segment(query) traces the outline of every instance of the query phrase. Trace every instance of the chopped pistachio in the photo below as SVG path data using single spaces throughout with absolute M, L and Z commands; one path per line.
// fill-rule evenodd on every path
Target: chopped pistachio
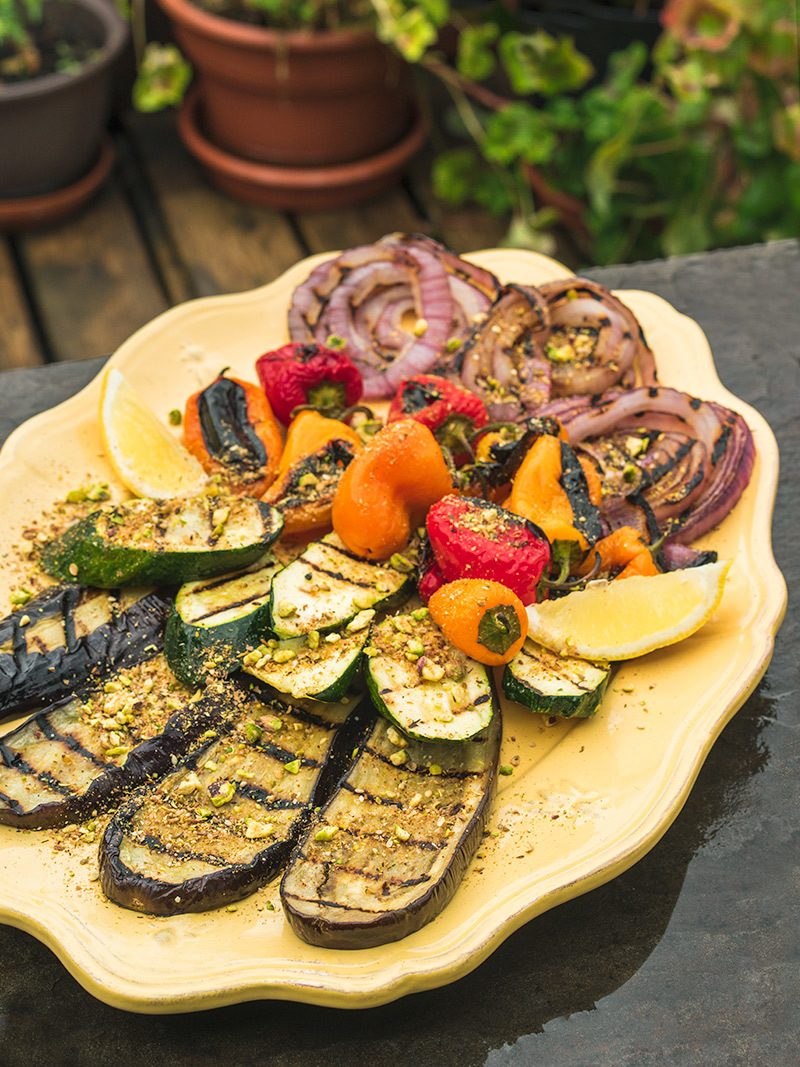
M 411 836 L 410 832 L 399 825 L 395 825 L 394 834 L 397 839 L 404 842 L 409 840 Z
M 413 633 L 415 628 L 413 620 L 407 615 L 401 615 L 392 616 L 391 619 L 392 624 L 397 631 L 408 634 Z
M 406 644 L 407 651 L 416 655 L 416 656 L 420 656 L 424 654 L 425 648 L 424 644 L 420 638 L 416 637 L 411 637 Z
M 375 615 L 375 611 L 370 608 L 361 611 L 348 623 L 346 629 L 351 632 L 357 632 L 367 627 L 371 622 Z
M 298 758 L 285 764 L 284 768 L 288 773 L 295 774 L 299 772 L 301 765 L 301 760 Z
M 181 796 L 187 796 L 201 788 L 201 783 L 199 778 L 195 772 L 191 770 L 175 787 L 174 792 Z
M 317 830 L 314 835 L 314 840 L 317 841 L 324 842 L 332 840 L 338 832 L 338 827 L 334 826 L 324 826 Z
M 263 733 L 263 728 L 254 722 L 247 722 L 244 727 L 244 735 L 247 742 L 252 744 L 258 742 Z
M 391 568 L 402 573 L 408 573 L 414 569 L 414 562 L 401 553 L 395 553 L 390 557 L 389 564 Z
M 246 822 L 244 836 L 248 839 L 259 839 L 274 836 L 275 824 L 258 820 L 248 816 Z
M 508 776 L 513 774 L 513 766 L 509 765 L 500 765 L 498 768 L 498 773 L 504 776 Z
M 324 641 L 328 643 L 335 643 L 341 640 L 341 634 L 334 632 L 325 634 Z
M 429 611 L 427 607 L 423 606 L 416 609 L 411 612 L 411 617 L 416 621 L 421 621 L 428 617 Z
M 13 607 L 20 607 L 29 601 L 33 597 L 33 592 L 23 585 L 16 591 L 11 594 L 10 600 Z
M 210 819 L 213 815 L 213 809 L 200 807 L 195 809 L 196 814 L 201 818 L 206 819 Z
M 28 625 L 31 620 L 29 614 L 23 614 L 19 619 L 19 626 L 24 627 Z
M 387 730 L 387 736 L 390 742 L 396 746 L 402 747 L 405 743 L 405 739 L 394 726 L 389 726 Z
M 412 331 L 415 336 L 420 337 L 424 335 L 428 328 L 428 323 L 426 319 L 422 318 L 418 318 L 415 323 Z
M 391 753 L 388 760 L 395 766 L 401 766 L 408 758 L 408 752 L 403 748 Z
M 299 488 L 312 487 L 318 484 L 319 478 L 312 472 L 307 472 L 302 475 L 298 481 Z
M 320 641 L 320 634 L 318 630 L 313 630 L 308 633 L 306 640 L 308 648 L 315 650 L 319 647 Z
M 179 409 L 175 408 L 176 409 L 171 409 L 168 415 L 168 420 L 171 425 L 176 426 L 181 425 L 182 421 L 182 414 Z
M 427 658 L 421 668 L 421 675 L 424 680 L 435 682 L 439 682 L 444 676 L 445 672 L 445 668 Z
M 219 807 L 231 801 L 235 795 L 235 783 L 229 780 L 222 780 L 210 784 L 208 788 L 208 792 L 211 802 L 214 807 Z
M 428 769 L 429 774 L 433 776 L 438 776 L 442 774 L 442 769 L 440 765 L 433 763 L 431 763 Z
M 296 653 L 293 649 L 286 648 L 282 649 L 278 649 L 273 653 L 272 658 L 273 662 L 280 664 L 286 663 L 297 657 Z
M 283 600 L 276 606 L 276 615 L 280 618 L 288 618 L 297 613 L 297 607 L 288 600 Z

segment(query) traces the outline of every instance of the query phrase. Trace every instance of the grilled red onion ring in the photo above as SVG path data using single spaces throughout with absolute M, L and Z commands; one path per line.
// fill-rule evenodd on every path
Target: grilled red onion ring
M 544 284 L 539 287 L 548 304 L 551 326 L 551 332 L 544 350 L 551 364 L 553 395 L 560 396 L 601 393 L 616 387 L 629 388 L 635 384 L 652 385 L 657 381 L 654 356 L 646 341 L 641 327 L 632 311 L 607 289 L 598 283 L 578 278 L 568 278 L 563 280 Z
M 464 339 L 476 319 L 487 310 L 498 284 L 492 273 L 463 260 L 432 239 L 419 235 L 391 234 L 375 244 L 349 249 L 314 269 L 294 293 L 288 319 L 291 341 L 302 344 L 314 340 L 323 345 L 332 334 L 344 338 L 348 354 L 362 372 L 365 400 L 391 396 L 404 379 L 428 371 L 453 339 Z
M 515 421 L 539 409 L 550 397 L 550 365 L 543 355 L 542 346 L 549 333 L 549 320 L 547 306 L 536 287 L 511 284 L 501 287 L 484 320 L 473 327 L 471 334 L 459 349 L 439 361 L 435 371 L 458 382 L 485 400 L 491 421 Z
M 755 456 L 752 434 L 741 415 L 715 402 L 701 400 L 668 387 L 640 387 L 626 392 L 612 391 L 600 397 L 569 397 L 552 401 L 540 413 L 556 416 L 565 427 L 572 447 L 587 441 L 587 451 L 596 458 L 603 441 L 620 440 L 626 431 L 633 433 L 643 428 L 651 432 L 651 440 L 643 454 L 630 456 L 632 464 L 645 473 L 641 491 L 670 540 L 686 544 L 717 525 L 735 505 L 749 480 Z M 607 481 L 603 488 L 609 498 L 602 510 L 609 514 L 619 510 L 624 491 L 618 482 Z

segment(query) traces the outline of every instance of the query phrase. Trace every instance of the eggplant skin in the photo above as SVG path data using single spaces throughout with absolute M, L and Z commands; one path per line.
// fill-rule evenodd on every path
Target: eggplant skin
M 278 799 L 273 810 L 293 812 L 288 818 L 288 832 L 256 853 L 250 862 L 225 862 L 215 870 L 181 880 L 169 881 L 132 869 L 123 857 L 124 848 L 140 809 L 150 803 L 156 788 L 166 791 L 187 772 L 197 772 L 219 745 L 226 746 L 242 734 L 237 729 L 245 719 L 253 717 L 253 700 L 263 710 L 277 709 L 287 720 L 292 716 L 286 705 L 272 690 L 270 704 L 265 690 L 240 680 L 237 684 L 252 695 L 237 713 L 218 725 L 217 736 L 191 754 L 156 786 L 144 787 L 130 796 L 108 823 L 100 844 L 100 884 L 107 897 L 117 904 L 132 910 L 162 916 L 210 910 L 245 898 L 275 878 L 286 865 L 299 838 L 307 828 L 315 810 L 322 805 L 350 765 L 354 748 L 358 749 L 374 719 L 374 713 L 367 701 L 362 701 L 348 713 L 339 711 L 335 705 L 313 714 L 299 713 L 300 719 L 331 738 L 324 746 L 323 761 L 306 797 L 288 805 Z M 146 846 L 169 857 L 173 854 L 160 838 Z
M 495 793 L 501 732 L 499 708 L 479 740 L 463 743 L 483 758 L 483 769 L 464 775 L 453 769 L 430 778 L 426 766 L 438 759 L 444 768 L 447 749 L 453 752 L 463 747 L 406 741 L 406 748 L 418 765 L 394 767 L 386 757 L 392 728 L 379 718 L 360 756 L 326 806 L 319 813 L 299 845 L 282 879 L 281 896 L 287 922 L 301 940 L 318 947 L 349 950 L 372 948 L 405 938 L 434 919 L 452 899 L 482 838 Z M 407 844 L 394 839 L 391 861 L 369 858 L 387 844 L 397 823 L 409 822 L 411 806 L 405 796 L 400 803 L 391 799 L 393 784 L 406 780 L 410 790 L 422 791 L 449 778 L 456 785 L 447 806 L 456 812 L 469 804 L 468 781 L 479 788 L 465 822 L 455 840 L 434 829 L 439 811 L 430 811 L 431 834 L 424 839 L 418 829 Z M 382 802 L 363 788 L 364 777 L 359 778 L 359 765 L 364 759 L 383 764 L 388 788 L 381 789 Z M 331 852 L 325 860 L 316 841 L 321 827 L 345 823 L 330 842 Z M 410 899 L 393 907 L 391 897 L 396 887 Z M 359 877 L 366 888 L 363 909 L 357 905 Z M 403 880 L 396 873 L 405 863 L 416 876 Z M 465 805 L 458 802 L 457 781 L 463 779 Z M 350 847 L 361 838 L 367 839 L 373 847 Z M 443 854 L 444 870 L 434 871 L 439 854 Z M 336 840 L 343 840 L 339 854 L 335 850 Z M 337 882 L 342 888 L 337 899 Z M 315 872 L 321 883 L 315 885 Z
M 67 685 L 73 690 L 113 670 L 132 666 L 160 651 L 172 597 L 159 590 L 149 592 L 121 611 L 114 609 L 118 599 L 115 591 L 105 593 L 78 586 L 59 586 L 46 591 L 20 611 L 0 621 L 0 640 L 12 647 L 11 652 L 0 652 L 0 716 L 9 717 L 34 707 L 50 704 L 63 696 Z M 92 595 L 109 598 L 112 608 L 110 620 L 79 636 L 75 634 L 74 617 L 81 600 Z M 44 651 L 31 651 L 27 648 L 26 632 L 32 632 L 37 621 L 61 615 L 66 642 Z M 26 616 L 32 620 L 26 625 L 19 625 Z

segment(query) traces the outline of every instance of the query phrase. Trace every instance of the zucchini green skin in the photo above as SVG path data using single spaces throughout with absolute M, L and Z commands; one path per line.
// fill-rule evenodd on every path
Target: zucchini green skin
M 365 609 L 386 610 L 402 602 L 410 596 L 414 588 L 414 574 L 397 571 L 387 564 L 376 564 L 351 554 L 335 534 L 330 534 L 320 540 L 309 544 L 301 555 L 275 576 L 271 596 L 272 630 L 280 639 L 298 637 L 315 630 L 324 633 L 337 629 Z
M 227 498 L 224 503 L 231 513 L 218 535 L 215 520 L 223 503 L 220 498 L 192 497 L 184 500 L 158 501 L 136 499 L 92 512 L 43 548 L 41 562 L 47 573 L 66 582 L 79 582 L 101 588 L 111 588 L 140 585 L 172 586 L 248 567 L 262 557 L 281 532 L 283 520 L 276 508 L 253 498 Z M 165 548 L 154 545 L 137 547 L 124 537 L 135 537 L 135 531 L 154 528 L 160 532 L 167 523 L 197 522 L 198 539 L 184 548 Z M 254 531 L 245 539 L 235 537 L 235 524 L 251 524 Z
M 334 702 L 343 699 L 353 686 L 363 659 L 363 650 L 369 638 L 369 626 L 354 634 L 342 633 L 340 641 L 330 645 L 323 637 L 317 650 L 309 647 L 305 638 L 297 638 L 282 642 L 271 653 L 288 650 L 295 652 L 295 658 L 284 663 L 265 660 L 259 665 L 256 651 L 245 657 L 243 672 L 276 691 L 297 698 L 306 697 L 322 702 Z
M 367 688 L 374 705 L 381 715 L 410 737 L 421 741 L 461 743 L 486 729 L 497 709 L 490 673 L 485 666 L 467 657 L 452 646 L 429 616 L 416 620 L 410 615 L 389 616 L 373 627 L 370 648 L 365 670 Z M 416 657 L 411 647 L 423 650 Z
M 499 712 L 481 734 L 461 745 L 423 743 L 401 738 L 380 716 L 354 763 L 301 840 L 281 881 L 281 897 L 288 924 L 304 942 L 332 949 L 360 949 L 374 947 L 404 938 L 433 920 L 451 900 L 483 836 L 496 787 L 501 737 L 501 721 Z
M 608 664 L 596 664 L 573 657 L 562 657 L 528 638 L 520 651 L 505 667 L 502 677 L 502 688 L 505 696 L 537 713 L 568 718 L 590 718 L 601 705 L 611 673 Z
M 228 621 L 214 624 L 213 615 L 203 622 L 193 622 L 186 619 L 182 610 L 194 595 L 208 591 L 209 581 L 187 583 L 179 590 L 167 621 L 164 640 L 164 652 L 169 666 L 178 679 L 190 685 L 203 685 L 209 672 L 219 675 L 229 674 L 239 667 L 243 650 L 256 644 L 270 632 L 269 594 L 267 589 L 271 576 L 282 566 L 271 556 L 267 563 L 256 571 L 230 576 L 227 581 L 222 578 L 217 580 L 215 593 L 221 605 L 218 614 L 223 614 L 225 604 L 242 593 L 242 584 L 250 579 L 264 586 L 263 594 L 250 601 L 250 610 Z

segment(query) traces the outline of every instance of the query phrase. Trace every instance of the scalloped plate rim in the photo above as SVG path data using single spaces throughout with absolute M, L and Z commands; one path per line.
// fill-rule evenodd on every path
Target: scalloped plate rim
M 27 900 L 0 904 L 0 920 L 32 933 L 50 947 L 78 981 L 101 1000 L 128 1010 L 150 1013 L 189 1011 L 259 998 L 288 999 L 323 1005 L 352 1008 L 372 1006 L 456 980 L 480 964 L 511 932 L 555 905 L 602 884 L 631 866 L 657 842 L 679 812 L 709 751 L 722 729 L 752 692 L 765 671 L 786 605 L 786 587 L 771 551 L 770 524 L 777 486 L 778 456 L 774 436 L 760 414 L 730 393 L 719 380 L 708 343 L 700 327 L 655 294 L 640 290 L 622 290 L 622 298 L 642 307 L 655 322 L 683 332 L 700 366 L 705 393 L 743 413 L 756 436 L 760 477 L 747 491 L 758 498 L 751 526 L 744 532 L 760 546 L 763 571 L 758 615 L 750 630 L 758 636 L 741 677 L 723 703 L 694 726 L 698 735 L 691 753 L 676 763 L 683 772 L 666 799 L 641 811 L 633 833 L 629 828 L 619 843 L 583 861 L 570 878 L 558 866 L 543 884 L 527 877 L 504 886 L 501 917 L 487 915 L 487 906 L 477 909 L 477 918 L 456 928 L 458 945 L 433 958 L 425 956 L 426 928 L 407 940 L 384 946 L 379 964 L 339 969 L 340 954 L 329 954 L 330 969 L 291 959 L 241 964 L 236 973 L 186 974 L 181 990 L 171 988 L 182 976 L 165 977 L 159 990 L 145 992 L 137 975 L 117 972 L 79 931 L 81 914 L 47 902 L 33 907 Z M 202 297 L 169 309 L 134 333 L 107 363 L 134 374 L 152 360 L 148 344 L 205 316 L 225 318 L 273 299 L 279 302 L 314 266 L 336 253 L 324 253 L 304 259 L 271 283 L 242 293 Z M 72 416 L 86 417 L 99 394 L 100 373 L 81 391 L 58 406 L 33 417 L 11 434 L 0 455 L 0 486 L 10 476 L 36 431 L 68 422 Z M 517 250 L 493 249 L 467 255 L 509 279 L 529 281 L 563 277 L 572 272 L 547 257 Z M 355 963 L 364 951 L 344 955 Z

